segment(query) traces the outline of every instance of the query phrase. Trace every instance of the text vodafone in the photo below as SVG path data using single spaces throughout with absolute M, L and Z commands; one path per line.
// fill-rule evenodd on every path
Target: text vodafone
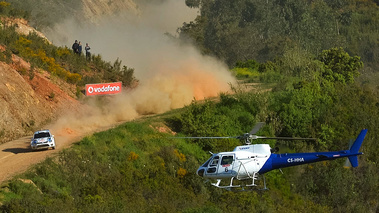
M 118 86 L 113 86 L 107 85 L 109 86 L 106 86 L 94 88 L 92 86 L 88 88 L 88 92 L 91 93 L 95 92 L 97 93 L 101 93 L 110 91 L 111 92 L 116 91 L 120 91 L 120 87 Z

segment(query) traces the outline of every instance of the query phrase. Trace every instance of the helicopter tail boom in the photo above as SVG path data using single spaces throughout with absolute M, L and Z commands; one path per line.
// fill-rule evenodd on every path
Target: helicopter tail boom
M 364 154 L 358 151 L 361 146 L 367 132 L 367 129 L 363 129 L 349 150 L 345 150 L 330 152 L 322 152 L 306 153 L 276 154 L 272 154 L 258 173 L 262 174 L 275 169 L 299 165 L 328 160 L 332 160 L 345 157 L 348 158 L 352 167 L 358 167 L 358 160 L 357 156 Z

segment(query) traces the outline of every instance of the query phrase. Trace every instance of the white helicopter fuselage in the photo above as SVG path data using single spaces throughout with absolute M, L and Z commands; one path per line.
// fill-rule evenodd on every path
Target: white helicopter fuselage
M 271 147 L 267 144 L 256 144 L 252 145 L 237 146 L 232 152 L 223 152 L 215 154 L 205 163 L 197 170 L 197 174 L 203 177 L 212 179 L 229 178 L 233 177 L 240 180 L 252 178 L 255 174 L 259 172 L 270 156 L 271 154 Z
M 322 161 L 347 157 L 351 165 L 354 167 L 358 167 L 358 160 L 357 156 L 363 154 L 359 151 L 368 129 L 363 129 L 349 150 L 334 151 L 328 152 L 296 153 L 273 154 L 269 145 L 267 144 L 259 144 L 238 146 L 231 152 L 223 152 L 215 154 L 205 163 L 197 169 L 197 175 L 210 179 L 217 179 L 218 181 L 214 186 L 221 187 L 220 184 L 221 179 L 231 179 L 230 185 L 223 188 L 236 187 L 232 185 L 233 179 L 241 180 L 250 179 L 254 180 L 250 186 L 255 185 L 254 181 L 257 176 L 275 169 L 277 169 Z
M 263 124 L 259 122 L 250 133 L 247 133 L 237 137 L 184 137 L 187 138 L 231 138 L 244 139 L 249 145 L 237 146 L 232 152 L 222 152 L 215 154 L 196 170 L 198 175 L 207 179 L 217 179 L 216 183 L 212 183 L 213 186 L 230 190 L 230 189 L 240 187 L 243 191 L 244 187 L 257 186 L 254 181 L 258 179 L 258 175 L 263 175 L 264 189 L 267 189 L 265 181 L 264 174 L 272 170 L 277 169 L 328 160 L 334 160 L 340 158 L 347 158 L 352 167 L 358 167 L 358 156 L 363 154 L 359 150 L 367 133 L 367 129 L 362 129 L 352 146 L 347 150 L 324 152 L 300 153 L 290 153 L 278 154 L 272 153 L 269 144 L 255 144 L 251 145 L 251 140 L 260 138 L 265 139 L 305 140 L 315 140 L 312 138 L 300 138 L 278 137 L 270 137 L 256 136 L 255 134 Z M 235 185 L 232 181 L 236 179 L 239 180 L 245 180 L 249 179 L 253 182 L 249 184 Z M 230 179 L 230 183 L 227 185 L 220 185 L 220 182 L 224 179 Z M 275 152 L 278 150 L 274 148 Z

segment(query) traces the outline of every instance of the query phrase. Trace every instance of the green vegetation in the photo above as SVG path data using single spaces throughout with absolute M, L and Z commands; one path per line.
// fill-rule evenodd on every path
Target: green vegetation
M 359 55 L 367 67 L 375 69 L 379 68 L 379 48 L 378 44 L 379 34 L 378 30 L 379 12 L 378 2 L 371 0 L 348 0 L 334 1 L 318 0 L 314 1 L 298 0 L 263 1 L 257 0 L 236 0 L 232 1 L 226 0 L 186 0 L 187 6 L 200 8 L 200 15 L 193 21 L 184 24 L 180 29 L 180 37 L 193 40 L 204 53 L 214 55 L 223 60 L 232 68 L 237 61 L 242 61 L 253 58 L 259 62 L 265 62 L 284 55 L 294 48 L 299 48 L 304 51 L 316 55 L 320 54 L 322 50 L 341 47 L 351 55 Z
M 17 10 L 24 11 L 27 15 L 23 17 L 30 19 L 30 24 L 37 29 L 41 31 L 42 29 L 52 27 L 56 24 L 64 20 L 68 17 L 73 18 L 71 17 L 78 18 L 71 14 L 79 13 L 82 9 L 82 1 L 70 0 L 61 1 L 59 0 L 34 0 L 30 1 L 26 0 L 5 0 L 14 6 Z
M 4 211 L 61 212 L 83 211 L 90 212 L 96 210 L 100 212 L 145 212 L 149 211 L 160 212 L 174 211 L 180 209 L 197 206 L 197 202 L 206 199 L 206 194 L 195 196 L 201 191 L 205 190 L 201 180 L 196 177 L 194 173 L 199 158 L 204 159 L 205 153 L 195 145 L 187 144 L 184 140 L 166 139 L 169 135 L 161 133 L 150 127 L 148 123 L 129 123 L 114 129 L 85 138 L 71 149 L 61 152 L 56 159 L 49 159 L 38 165 L 32 170 L 24 175 L 23 179 L 31 179 L 36 185 L 36 187 L 16 179 L 7 185 L 9 192 L 5 192 L 5 203 L 0 209 Z
M 12 7 L 10 3 L 5 1 L 0 1 L 0 16 L 13 17 L 18 18 L 22 18 L 27 19 L 30 17 L 30 13 L 27 12 L 18 8 Z
M 274 211 L 278 209 L 286 209 L 288 204 L 294 210 L 302 211 L 309 209 L 321 212 L 327 208 L 302 199 L 299 195 L 292 195 L 288 193 L 286 197 L 278 197 L 279 189 L 274 188 L 267 193 L 260 192 L 232 193 L 214 188 L 195 175 L 198 164 L 206 159 L 207 154 L 195 144 L 190 144 L 181 139 L 168 139 L 169 135 L 165 133 L 160 133 L 151 127 L 152 119 L 147 122 L 137 122 L 124 124 L 114 129 L 85 138 L 70 149 L 62 152 L 55 158 L 50 158 L 19 177 L 14 179 L 2 187 L 1 194 L 4 196 L 0 210 L 6 212 L 94 212 L 157 212 L 209 212 L 236 211 L 249 212 L 253 209 L 265 211 Z M 285 178 L 278 176 L 277 181 L 281 183 L 286 183 Z M 22 180 L 32 180 L 34 185 Z
M 239 78 L 259 82 L 275 82 L 271 92 L 247 92 L 234 89 L 235 94 L 221 94 L 217 101 L 194 102 L 182 109 L 124 124 L 113 129 L 86 137 L 72 147 L 37 165 L 25 173 L 3 184 L 0 190 L 0 211 L 7 212 L 232 212 L 377 212 L 379 207 L 379 144 L 376 140 L 379 136 L 379 89 L 359 79 L 368 73 L 363 67 L 375 70 L 378 66 L 377 25 L 379 7 L 372 1 L 292 1 L 202 0 L 186 0 L 187 5 L 193 7 L 201 6 L 201 16 L 181 28 L 181 37 L 192 38 L 204 52 L 214 54 L 228 63 Z M 283 147 L 288 152 L 334 151 L 348 148 L 349 139 L 354 139 L 363 127 L 369 130 L 361 150 L 365 154 L 359 157 L 359 168 L 343 168 L 343 159 L 282 169 L 284 174 L 272 170 L 266 176 L 269 190 L 235 193 L 213 187 L 195 174 L 197 168 L 209 157 L 208 152 L 230 151 L 241 142 L 232 139 L 218 140 L 193 140 L 173 139 L 171 134 L 159 132 L 157 127 L 168 127 L 180 135 L 195 136 L 222 136 L 239 135 L 249 131 L 257 121 L 266 121 L 266 126 L 259 132 L 263 135 L 272 136 L 319 137 L 317 143 L 302 142 L 298 143 L 264 141 L 273 146 Z M 55 61 L 79 71 L 88 64 L 79 61 L 74 65 L 65 64 L 63 55 Z M 29 37 L 16 37 L 13 48 L 21 53 L 26 50 L 17 49 L 16 41 L 28 43 Z M 103 61 L 95 57 L 91 66 L 102 67 Z M 117 59 L 113 66 L 116 72 L 123 71 Z M 0 35 L 10 44 L 13 37 Z M 9 53 L 5 52 L 2 58 L 7 59 Z M 109 78 L 117 78 L 110 71 Z M 26 182 L 30 179 L 35 185 Z M 48 61 L 44 66 L 50 67 Z
M 322 61 L 322 57 L 311 59 L 304 66 L 310 67 L 314 77 L 299 80 L 298 76 L 286 76 L 271 92 L 261 93 L 235 91 L 235 94 L 221 94 L 219 101 L 194 102 L 185 108 L 161 115 L 123 124 L 116 128 L 86 137 L 71 148 L 63 151 L 56 158 L 50 158 L 23 174 L 3 185 L 0 191 L 2 205 L 0 209 L 5 212 L 91 212 L 95 209 L 100 212 L 247 212 L 255 211 L 270 212 L 282 211 L 287 212 L 373 212 L 377 210 L 379 197 L 377 190 L 379 181 L 378 172 L 379 147 L 375 140 L 378 136 L 379 118 L 378 95 L 368 87 L 362 87 L 348 75 L 341 75 L 337 80 L 323 73 L 329 68 L 332 76 L 342 73 L 358 73 L 362 63 L 339 49 L 325 50 L 321 55 L 337 51 L 341 54 L 332 54 L 329 59 L 334 62 L 342 55 L 346 58 L 341 66 L 331 66 L 328 60 Z M 274 146 L 285 146 L 289 152 L 303 152 L 347 149 L 349 138 L 355 138 L 362 128 L 369 128 L 369 133 L 362 146 L 363 155 L 359 157 L 360 166 L 353 169 L 343 169 L 343 160 L 338 160 L 283 169 L 284 175 L 277 171 L 271 171 L 266 175 L 269 191 L 250 191 L 239 193 L 231 192 L 213 187 L 195 174 L 197 167 L 209 157 L 207 151 L 215 152 L 231 150 L 241 142 L 232 139 L 218 140 L 195 140 L 173 139 L 171 134 L 159 131 L 167 125 L 179 134 L 191 136 L 220 136 L 239 135 L 250 130 L 256 121 L 264 121 L 268 124 L 259 133 L 269 136 L 294 136 L 319 138 L 318 143 L 280 143 L 276 141 L 265 141 Z M 280 70 L 286 70 L 286 65 L 275 65 Z M 344 66 L 353 61 L 358 66 Z M 35 185 L 25 182 L 30 179 Z M 279 64 L 284 60 L 278 60 Z

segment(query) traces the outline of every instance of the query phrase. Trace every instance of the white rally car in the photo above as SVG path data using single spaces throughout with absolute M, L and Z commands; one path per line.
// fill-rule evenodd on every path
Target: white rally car
M 42 130 L 34 133 L 33 137 L 32 137 L 30 145 L 33 150 L 42 149 L 46 149 L 50 148 L 55 149 L 55 142 L 54 135 L 51 134 L 49 130 Z

